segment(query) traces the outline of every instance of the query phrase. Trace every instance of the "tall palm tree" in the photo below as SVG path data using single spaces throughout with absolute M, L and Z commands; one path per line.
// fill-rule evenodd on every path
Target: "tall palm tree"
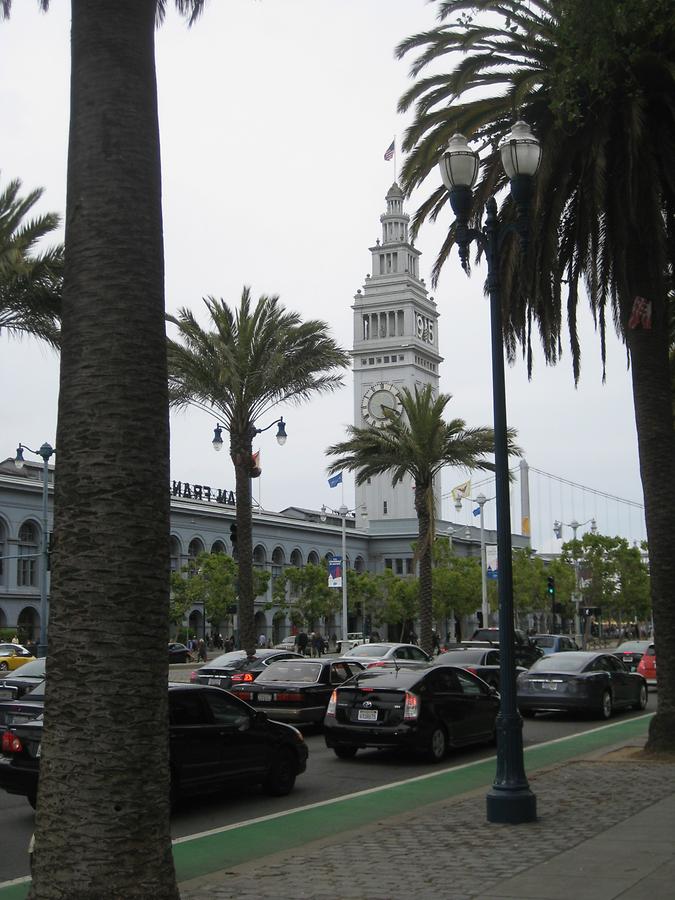
M 230 435 L 230 457 L 235 467 L 237 543 L 239 570 L 239 623 L 242 645 L 251 656 L 255 653 L 254 607 L 252 557 L 252 503 L 251 498 L 252 442 L 263 419 L 278 404 L 289 401 L 302 402 L 314 394 L 332 391 L 342 384 L 341 377 L 332 370 L 348 367 L 350 357 L 327 335 L 327 324 L 317 320 L 301 321 L 298 314 L 287 311 L 276 297 L 261 296 L 254 306 L 249 288 L 243 289 L 238 309 L 231 308 L 222 300 L 207 298 L 205 302 L 210 318 L 211 331 L 202 329 L 191 311 L 182 308 L 176 316 L 166 316 L 178 329 L 177 340 L 168 339 L 170 403 L 177 407 L 194 406 L 215 413 Z
M 57 344 L 63 269 L 63 249 L 60 244 L 40 253 L 35 252 L 35 245 L 59 225 L 59 216 L 54 213 L 47 213 L 26 221 L 26 217 L 43 193 L 43 189 L 35 189 L 25 196 L 20 196 L 21 180 L 15 179 L 7 184 L 0 194 L 0 334 L 4 328 L 10 335 L 32 334 Z
M 505 244 L 502 255 L 503 324 L 511 357 L 521 345 L 531 367 L 531 334 L 538 328 L 548 362 L 558 361 L 564 320 L 568 322 L 575 380 L 579 376 L 580 348 L 576 325 L 580 287 L 584 285 L 600 333 L 603 362 L 606 320 L 611 318 L 626 345 L 630 362 L 650 560 L 653 615 L 660 662 L 658 708 L 650 727 L 648 746 L 656 750 L 675 746 L 675 559 L 671 549 L 675 527 L 675 442 L 669 362 L 668 295 L 675 259 L 675 173 L 672 162 L 675 145 L 675 8 L 670 0 L 598 0 L 584 5 L 573 0 L 446 0 L 439 4 L 439 26 L 401 42 L 398 55 L 418 51 L 411 72 L 416 81 L 399 102 L 401 111 L 415 107 L 415 118 L 405 138 L 404 187 L 410 194 L 434 169 L 451 136 L 458 131 L 482 144 L 482 167 L 474 198 L 473 222 L 477 225 L 487 198 L 506 185 L 497 147 L 517 116 L 532 125 L 542 144 L 542 160 L 531 208 L 530 248 L 523 262 L 516 242 Z M 416 232 L 427 218 L 435 221 L 447 202 L 447 191 L 437 187 L 420 206 L 413 221 Z M 436 280 L 453 246 L 456 233 L 450 228 L 433 271 Z M 503 221 L 514 217 L 513 201 L 506 197 L 499 212 Z M 433 74 L 421 75 L 431 65 Z
M 55 551 L 53 555 L 44 737 L 37 810 L 31 898 L 178 898 L 170 844 L 167 669 L 169 594 L 169 445 L 160 160 L 154 42 L 155 23 L 164 11 L 165 0 L 71 0 L 71 91 L 57 448 L 58 470 L 55 491 Z M 203 0 L 175 0 L 179 11 L 194 21 L 204 5 Z M 0 0 L 0 14 L 9 16 L 11 0 Z
M 348 426 L 349 439 L 328 448 L 327 453 L 338 458 L 328 467 L 331 474 L 345 469 L 356 472 L 356 483 L 362 485 L 368 478 L 390 472 L 393 487 L 409 475 L 413 478 L 415 507 L 418 523 L 418 540 L 416 552 L 419 563 L 420 621 L 421 648 L 430 653 L 432 648 L 432 551 L 436 517 L 434 481 L 445 466 L 493 470 L 495 465 L 484 457 L 494 451 L 494 432 L 488 427 L 467 428 L 463 420 L 457 418 L 445 423 L 443 415 L 452 395 L 442 394 L 434 396 L 431 385 L 425 385 L 421 390 L 416 387 L 414 394 L 405 388 L 401 390 L 402 413 L 400 417 L 392 410 L 385 410 L 387 418 L 383 425 L 366 427 Z M 519 452 L 512 446 L 512 452 Z

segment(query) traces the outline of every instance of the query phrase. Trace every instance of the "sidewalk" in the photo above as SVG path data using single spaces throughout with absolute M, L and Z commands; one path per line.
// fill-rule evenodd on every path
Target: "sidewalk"
M 496 900 L 612 900 L 670 900 L 675 894 L 675 761 L 646 760 L 637 755 L 645 738 L 632 736 L 610 745 L 536 769 L 526 757 L 531 788 L 537 796 L 538 822 L 516 826 L 488 824 L 485 819 L 485 786 L 438 802 L 428 802 L 429 779 L 420 779 L 408 794 L 407 809 L 346 828 L 339 804 L 320 805 L 324 819 L 334 818 L 334 833 L 306 842 L 298 832 L 296 844 L 272 855 L 265 840 L 254 841 L 248 860 L 181 884 L 182 900 L 217 900 L 267 898 L 278 900 L 398 900 L 434 898 Z M 286 815 L 266 824 L 279 831 L 295 831 L 293 817 Z M 387 791 L 370 795 L 386 811 Z M 235 857 L 235 831 L 228 834 Z M 426 805 L 418 807 L 415 794 Z

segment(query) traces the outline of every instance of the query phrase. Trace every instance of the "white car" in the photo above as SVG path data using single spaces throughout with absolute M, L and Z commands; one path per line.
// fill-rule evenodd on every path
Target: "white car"
M 369 641 L 363 633 L 348 633 L 346 640 L 338 640 L 336 643 L 336 650 L 340 655 L 354 647 L 362 645 Z
M 369 668 L 390 665 L 397 665 L 402 666 L 417 665 L 431 662 L 431 657 L 420 648 L 415 645 L 397 643 L 382 642 L 378 643 L 370 643 L 352 648 L 342 655 L 347 660 L 360 662 L 365 668 Z

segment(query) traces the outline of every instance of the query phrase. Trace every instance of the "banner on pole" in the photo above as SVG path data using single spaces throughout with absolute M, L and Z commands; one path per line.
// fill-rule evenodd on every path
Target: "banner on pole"
M 328 588 L 342 588 L 342 557 L 334 557 L 328 561 Z
M 498 579 L 498 564 L 497 545 L 486 545 L 485 549 L 486 565 L 486 577 L 489 579 Z

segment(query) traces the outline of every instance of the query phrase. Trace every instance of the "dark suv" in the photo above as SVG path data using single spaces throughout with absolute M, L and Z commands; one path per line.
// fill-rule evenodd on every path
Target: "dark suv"
M 515 665 L 528 668 L 545 654 L 523 631 L 514 628 L 514 649 Z M 468 645 L 486 643 L 499 647 L 499 628 L 478 628 L 474 632 Z
M 228 692 L 216 687 L 182 684 L 169 684 L 169 736 L 172 801 L 181 796 L 216 792 L 233 783 L 248 782 L 261 784 L 270 795 L 283 796 L 292 791 L 297 775 L 305 771 L 308 753 L 302 734 L 292 726 L 272 721 Z M 0 759 L 0 786 L 10 793 L 26 796 L 33 807 L 36 801 L 42 731 L 42 718 L 9 728 L 3 735 Z

